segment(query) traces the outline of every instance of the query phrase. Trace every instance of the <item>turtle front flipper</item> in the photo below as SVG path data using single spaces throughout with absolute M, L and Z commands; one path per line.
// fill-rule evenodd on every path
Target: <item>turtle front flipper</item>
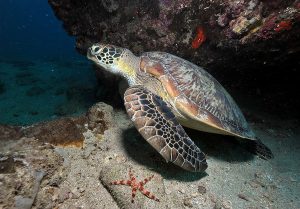
M 205 170 L 207 166 L 205 155 L 193 142 L 188 136 L 181 125 L 179 124 L 171 110 L 163 100 L 158 96 L 149 91 L 140 85 L 128 87 L 124 95 L 125 106 L 128 114 L 138 130 L 141 134 L 164 158 L 167 162 L 170 161 L 188 171 L 201 172 Z

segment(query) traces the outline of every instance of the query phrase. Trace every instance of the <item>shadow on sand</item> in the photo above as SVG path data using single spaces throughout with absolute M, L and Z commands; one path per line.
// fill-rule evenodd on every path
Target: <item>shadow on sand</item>
M 208 175 L 206 172 L 200 173 L 195 173 L 186 171 L 175 165 L 171 163 L 166 163 L 157 151 L 148 144 L 138 132 L 135 128 L 131 128 L 123 131 L 123 145 L 128 155 L 129 156 L 138 163 L 148 167 L 148 168 L 157 172 L 161 174 L 164 178 L 168 179 L 172 179 L 180 181 L 189 182 L 198 180 Z M 214 158 L 222 161 L 233 162 L 241 162 L 250 161 L 253 157 L 253 155 L 249 153 L 240 146 L 239 142 L 232 137 L 213 134 L 204 133 L 189 129 L 185 129 L 190 137 L 204 153 L 206 153 L 208 157 L 208 167 L 209 165 L 209 158 Z

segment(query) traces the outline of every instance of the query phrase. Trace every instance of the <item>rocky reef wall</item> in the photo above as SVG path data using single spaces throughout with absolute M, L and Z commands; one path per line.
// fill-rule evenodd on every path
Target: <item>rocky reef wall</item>
M 296 75 L 296 69 L 299 65 L 300 45 L 300 0 L 295 0 L 214 0 L 210 1 L 204 0 L 155 0 L 151 1 L 141 0 L 48 0 L 58 18 L 62 20 L 65 30 L 71 35 L 76 37 L 76 47 L 80 53 L 85 54 L 88 47 L 95 42 L 103 42 L 110 43 L 131 49 L 136 54 L 146 51 L 165 51 L 177 55 L 205 68 L 217 78 L 230 91 L 235 91 L 255 97 L 264 97 L 266 108 L 280 112 L 284 108 L 299 106 L 300 102 L 294 99 L 299 79 Z

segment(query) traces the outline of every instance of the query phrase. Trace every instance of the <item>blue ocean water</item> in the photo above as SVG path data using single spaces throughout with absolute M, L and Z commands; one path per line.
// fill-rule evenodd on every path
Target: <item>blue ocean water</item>
M 20 125 L 31 124 L 39 121 L 48 120 L 61 116 L 79 114 L 83 112 L 95 102 L 95 93 L 97 84 L 92 66 L 85 56 L 80 55 L 75 49 L 75 40 L 64 31 L 62 24 L 55 16 L 47 1 L 41 0 L 19 1 L 21 0 L 9 0 L 5 1 L 0 1 L 0 41 L 1 45 L 0 50 L 0 123 Z

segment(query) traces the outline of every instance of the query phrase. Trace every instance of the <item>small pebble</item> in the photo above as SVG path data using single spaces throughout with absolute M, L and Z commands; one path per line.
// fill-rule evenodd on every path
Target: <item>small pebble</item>
M 104 163 L 107 164 L 111 163 L 110 162 L 113 158 L 113 156 L 106 156 L 104 159 Z
M 201 185 L 199 185 L 198 188 L 198 192 L 201 194 L 205 194 L 206 192 L 207 191 L 205 186 Z
M 52 196 L 52 201 L 54 202 L 58 200 L 58 196 L 59 196 L 58 192 L 55 192 Z
M 216 200 L 215 204 L 214 209 L 222 209 L 222 205 L 220 200 Z
M 261 178 L 261 173 L 257 172 L 254 174 L 255 179 L 256 178 Z
M 3 157 L 2 158 L 1 156 L 0 161 L 5 161 L 10 157 L 5 156 Z
M 54 187 L 49 187 L 51 188 L 46 189 L 46 193 L 48 193 L 53 196 L 55 191 Z
M 192 208 L 193 206 L 192 202 L 192 198 L 188 197 L 189 198 L 184 198 L 184 203 L 183 201 L 185 207 L 186 205 L 187 207 Z
M 71 199 L 77 199 L 81 196 L 80 192 L 77 188 L 73 188 L 75 189 L 71 190 Z
M 214 203 L 217 203 L 217 199 L 215 195 L 214 194 L 210 194 L 209 196 L 210 200 Z
M 258 188 L 259 186 L 260 185 L 256 183 L 258 182 L 252 181 L 248 182 L 248 184 L 253 188 Z
M 225 209 L 232 209 L 232 203 L 229 201 L 222 201 L 222 207 Z
M 238 193 L 238 196 L 239 198 L 244 200 L 249 201 L 249 198 L 245 196 L 245 195 L 240 193 L 239 195 Z
M 64 189 L 62 189 L 59 194 L 58 197 L 58 202 L 61 203 L 62 203 L 66 200 L 70 198 L 69 193 L 70 195 L 71 190 L 70 192 L 70 189 L 66 188 Z
M 171 194 L 172 191 L 170 190 L 165 190 L 165 192 L 167 195 Z
M 179 192 L 183 194 L 185 194 L 185 190 L 184 189 L 180 189 Z
M 125 157 L 121 155 L 122 156 L 116 156 L 116 162 L 121 163 L 125 163 L 127 161 L 126 157 Z
M 73 199 L 79 199 L 80 195 L 78 192 L 76 193 L 71 193 L 71 194 L 70 198 Z
M 200 194 L 196 193 L 192 193 L 191 196 L 192 197 L 194 198 L 198 196 Z

